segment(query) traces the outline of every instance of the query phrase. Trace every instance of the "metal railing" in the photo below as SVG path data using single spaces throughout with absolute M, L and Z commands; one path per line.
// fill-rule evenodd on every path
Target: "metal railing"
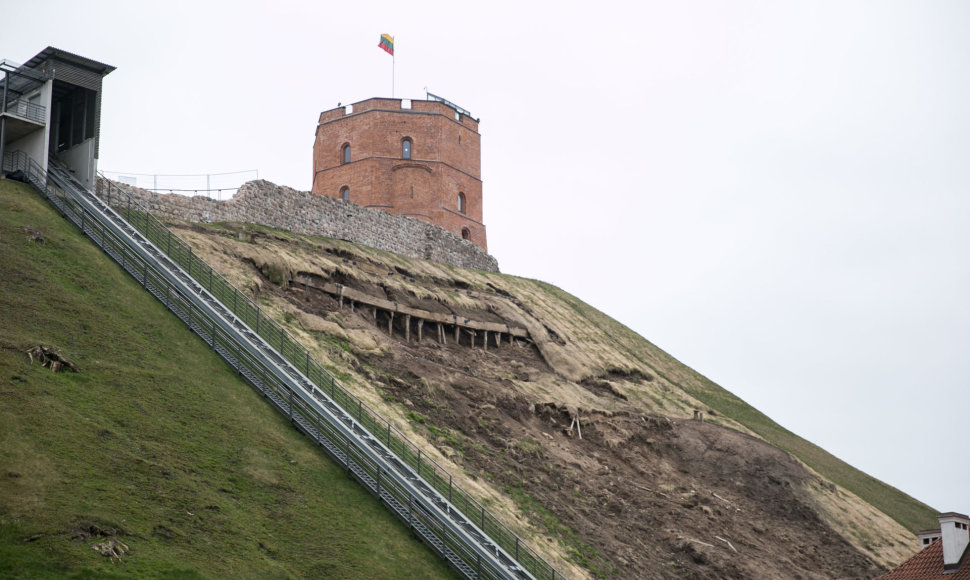
M 324 447 L 362 483 L 461 573 L 469 578 L 562 578 L 561 574 L 453 481 L 452 476 L 425 454 L 388 421 L 348 391 L 297 342 L 246 295 L 240 292 L 192 252 L 191 248 L 131 199 L 124 191 L 109 184 L 101 196 L 119 210 L 117 214 L 106 205 L 95 209 L 67 174 L 52 168 L 50 175 L 59 188 L 48 188 L 40 178 L 40 169 L 31 160 L 27 178 L 67 216 L 187 324 L 299 428 Z M 172 282 L 173 274 L 158 266 L 174 268 L 192 277 L 190 290 L 179 289 Z M 142 238 L 150 254 L 137 257 L 122 237 Z M 198 307 L 211 300 L 227 311 L 222 319 Z M 117 223 L 107 225 L 125 235 L 108 231 L 98 212 L 113 213 Z M 246 342 L 256 340 L 270 351 L 261 353 Z
M 99 171 L 103 177 L 112 176 L 114 181 L 156 193 L 176 193 L 188 196 L 202 195 L 215 200 L 231 199 L 239 189 L 241 184 L 253 179 L 259 180 L 259 169 L 190 174 L 169 174 L 125 172 L 104 169 Z
M 188 273 L 236 316 L 299 370 L 318 388 L 349 413 L 366 429 L 407 465 L 411 468 L 536 578 L 554 580 L 564 577 L 532 548 L 467 492 L 454 482 L 453 476 L 412 442 L 390 422 L 349 391 L 325 368 L 312 358 L 308 350 L 262 310 L 257 304 L 196 255 L 188 245 L 139 204 L 123 189 L 116 186 L 107 178 L 99 181 L 98 195 L 122 214 L 127 221 Z
M 9 175 L 18 173 L 26 180 L 32 171 L 39 183 L 46 183 L 46 172 L 23 151 L 18 150 L 11 152 L 6 152 L 0 164 L 0 169 Z
M 309 392 L 310 384 L 238 320 L 225 318 L 222 306 L 116 213 L 82 188 L 63 170 L 51 167 L 48 175 L 49 183 L 42 190 L 57 208 L 157 298 L 182 320 L 304 433 L 322 446 L 361 483 L 460 573 L 467 578 L 506 579 L 531 577 L 512 563 L 511 558 L 484 540 L 484 536 L 456 517 L 457 512 L 442 499 L 431 497 L 415 474 L 402 473 L 406 466 L 391 462 L 392 453 L 380 450 L 380 445 L 336 405 L 321 394 Z M 36 187 L 40 181 L 30 174 L 30 180 Z
M 17 99 L 7 103 L 6 112 L 11 113 L 23 118 L 40 123 L 46 123 L 46 107 L 23 99 Z

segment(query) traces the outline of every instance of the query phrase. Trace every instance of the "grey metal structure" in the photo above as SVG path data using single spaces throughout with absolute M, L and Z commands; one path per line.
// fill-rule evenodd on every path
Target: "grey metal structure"
M 86 187 L 93 188 L 96 179 L 100 140 L 101 92 L 103 77 L 113 71 L 115 67 L 53 47 L 48 47 L 22 65 L 5 60 L 0 62 L 0 88 L 0 176 L 9 171 L 10 155 L 20 152 L 30 156 L 44 172 L 51 162 L 66 166 Z
M 260 308 L 192 253 L 191 248 L 116 188 L 101 193 L 103 199 L 86 189 L 64 169 L 52 166 L 45 175 L 40 166 L 23 154 L 16 156 L 17 167 L 22 169 L 30 183 L 39 190 L 72 222 L 182 320 L 302 432 L 325 448 L 329 454 L 465 578 L 524 579 L 537 578 L 555 580 L 563 576 L 456 484 L 449 474 L 425 455 L 388 422 L 347 391 L 275 322 L 262 315 Z

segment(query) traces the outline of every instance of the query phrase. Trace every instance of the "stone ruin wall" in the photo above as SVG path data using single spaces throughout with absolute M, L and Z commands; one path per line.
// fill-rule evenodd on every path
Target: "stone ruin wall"
M 452 234 L 439 226 L 332 198 L 299 191 L 262 180 L 244 183 L 231 200 L 219 201 L 202 196 L 185 196 L 178 194 L 159 194 L 138 188 L 111 182 L 112 187 L 123 189 L 156 216 L 194 222 L 232 221 L 253 223 L 309 235 L 316 235 L 349 241 L 392 252 L 411 258 L 426 259 L 459 267 L 498 272 L 497 260 L 473 243 Z M 108 184 L 99 178 L 98 192 L 103 198 Z

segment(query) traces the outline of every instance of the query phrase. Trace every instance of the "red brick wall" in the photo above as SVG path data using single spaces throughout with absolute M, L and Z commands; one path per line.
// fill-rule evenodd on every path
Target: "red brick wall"
M 342 187 L 350 187 L 350 202 L 369 207 L 377 207 L 396 214 L 405 215 L 438 225 L 459 236 L 467 228 L 470 240 L 487 251 L 485 227 L 482 221 L 482 187 L 480 163 L 481 153 L 477 121 L 469 116 L 458 114 L 451 107 L 435 101 L 411 101 L 411 109 L 402 109 L 401 99 L 374 99 L 354 103 L 351 114 L 343 107 L 321 113 L 314 144 L 312 193 L 340 198 Z M 406 137 L 412 141 L 410 161 L 402 158 L 402 142 Z M 344 165 L 342 148 L 347 143 L 351 148 L 350 162 Z M 465 211 L 458 212 L 458 193 L 465 195 Z

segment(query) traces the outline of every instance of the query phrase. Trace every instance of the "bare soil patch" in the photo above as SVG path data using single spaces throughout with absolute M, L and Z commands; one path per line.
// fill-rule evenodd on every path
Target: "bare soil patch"
M 672 396 L 667 378 L 630 365 L 610 363 L 593 372 L 573 355 L 575 330 L 583 325 L 577 315 L 556 319 L 534 315 L 526 297 L 518 298 L 514 286 L 483 291 L 461 280 L 378 266 L 346 251 L 338 260 L 355 267 L 341 268 L 330 280 L 404 305 L 502 323 L 511 312 L 535 334 L 533 343 L 484 349 L 430 339 L 406 342 L 399 331 L 387 337 L 387 325 L 341 305 L 327 294 L 297 285 L 276 286 L 263 277 L 261 291 L 276 294 L 296 307 L 347 328 L 373 327 L 387 338 L 381 349 L 348 347 L 354 352 L 345 358 L 352 369 L 393 402 L 434 445 L 473 477 L 506 492 L 539 530 L 559 541 L 571 560 L 587 568 L 593 576 L 609 578 L 870 578 L 884 570 L 823 521 L 809 488 L 820 481 L 789 455 L 757 438 L 720 425 L 650 412 L 642 394 L 658 397 Z M 622 361 L 622 356 L 596 351 L 589 360 Z M 406 285 L 423 287 L 427 295 L 419 296 Z M 549 350 L 549 343 L 567 348 Z

